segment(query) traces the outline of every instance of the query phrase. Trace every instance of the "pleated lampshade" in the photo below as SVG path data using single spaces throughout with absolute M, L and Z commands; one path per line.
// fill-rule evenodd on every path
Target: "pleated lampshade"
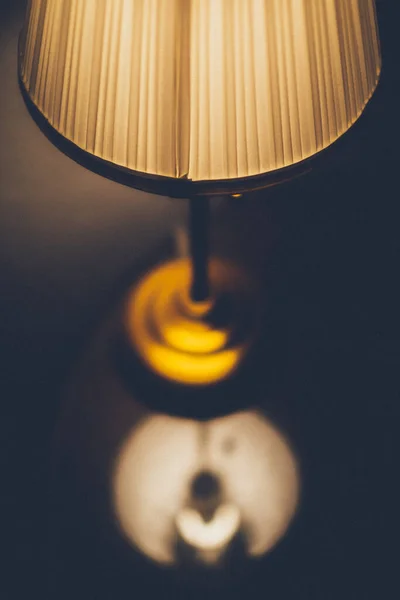
M 86 154 L 116 166 L 126 173 L 194 182 L 227 182 L 232 190 L 235 180 L 260 176 L 298 164 L 323 150 L 344 134 L 359 117 L 376 88 L 381 66 L 375 0 L 30 0 L 24 29 L 20 41 L 20 79 L 28 97 L 53 129 Z

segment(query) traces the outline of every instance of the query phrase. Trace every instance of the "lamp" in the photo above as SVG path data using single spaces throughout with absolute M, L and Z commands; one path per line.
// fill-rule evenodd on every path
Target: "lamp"
M 20 38 L 20 80 L 23 94 L 33 115 L 56 144 L 86 166 L 130 186 L 165 195 L 190 199 L 189 225 L 191 260 L 172 261 L 156 268 L 135 287 L 128 301 L 126 329 L 137 354 L 152 371 L 170 381 L 197 386 L 218 382 L 231 375 L 242 363 L 257 327 L 253 317 L 255 312 L 250 283 L 240 270 L 210 258 L 207 237 L 210 197 L 220 195 L 240 195 L 284 181 L 309 169 L 309 161 L 342 136 L 357 120 L 377 86 L 381 63 L 374 0 L 143 0 L 30 0 L 25 25 Z

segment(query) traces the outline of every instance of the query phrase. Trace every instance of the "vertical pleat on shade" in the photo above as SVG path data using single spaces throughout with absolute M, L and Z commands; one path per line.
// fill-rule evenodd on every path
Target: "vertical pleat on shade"
M 57 131 L 85 151 L 131 170 L 174 178 L 183 177 L 196 181 L 230 179 L 267 173 L 299 162 L 326 148 L 350 128 L 360 115 L 377 86 L 381 64 L 375 5 L 375 0 L 30 0 L 24 30 L 21 37 L 21 79 L 33 102 Z

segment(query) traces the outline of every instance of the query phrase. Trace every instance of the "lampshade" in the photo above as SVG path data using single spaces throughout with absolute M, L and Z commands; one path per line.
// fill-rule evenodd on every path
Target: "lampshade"
M 149 181 L 161 177 L 186 186 L 202 182 L 225 182 L 228 190 L 235 191 L 235 181 L 267 175 L 301 163 L 329 146 L 350 128 L 360 115 L 376 87 L 380 70 L 380 53 L 374 0 L 30 0 L 24 29 L 20 41 L 20 78 L 25 92 L 48 124 L 86 158 L 95 157 L 125 177 L 129 176 Z

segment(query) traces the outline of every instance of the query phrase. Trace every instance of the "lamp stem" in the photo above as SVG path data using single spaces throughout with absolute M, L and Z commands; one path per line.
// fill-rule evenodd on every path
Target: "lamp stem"
M 203 302 L 209 299 L 210 294 L 208 266 L 209 258 L 209 232 L 210 210 L 210 202 L 208 197 L 197 197 L 189 200 L 189 234 L 190 254 L 192 266 L 192 280 L 190 292 L 190 297 L 193 302 Z

